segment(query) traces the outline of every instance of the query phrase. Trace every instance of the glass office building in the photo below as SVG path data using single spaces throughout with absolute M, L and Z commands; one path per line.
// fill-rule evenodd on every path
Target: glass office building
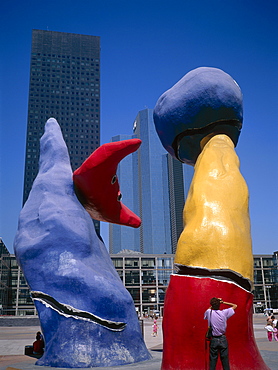
M 119 180 L 122 197 L 122 202 L 130 209 L 134 211 L 137 209 L 137 213 L 139 208 L 136 208 L 135 201 L 136 197 L 135 193 L 137 188 L 136 181 L 136 162 L 135 158 L 133 154 L 131 154 L 122 159 L 118 166 L 117 175 Z M 110 253 L 117 253 L 123 250 L 129 250 L 140 251 L 140 234 L 139 229 L 135 229 L 131 227 L 126 226 L 122 226 L 114 224 L 109 224 L 109 247 Z M 127 140 L 134 138 L 134 136 L 130 135 L 118 135 L 112 138 L 112 142 Z
M 153 109 L 146 109 L 139 112 L 134 122 L 133 131 L 134 135 L 142 140 L 141 146 L 136 153 L 138 160 L 137 172 L 138 184 L 138 189 L 136 203 L 139 204 L 139 215 L 142 221 L 140 229 L 140 251 L 144 253 L 155 254 L 172 253 L 170 226 L 168 179 L 166 171 L 166 160 L 165 151 L 156 133 L 153 121 Z
M 180 162 L 176 160 L 167 152 L 166 159 L 167 167 L 165 171 L 167 173 L 168 183 L 169 205 L 170 223 L 171 237 L 172 253 L 175 253 L 176 251 L 177 242 L 181 233 L 183 230 L 183 210 L 186 197 L 188 192 L 192 177 L 193 173 L 193 167 L 190 167 L 188 165 L 184 165 Z M 183 172 L 183 167 L 187 167 L 191 168 L 187 172 Z
M 134 122 L 133 133 L 128 138 L 138 138 L 142 140 L 142 144 L 138 150 L 124 159 L 118 166 L 118 176 L 124 203 L 141 218 L 142 224 L 140 228 L 136 230 L 124 226 L 114 225 L 109 225 L 109 249 L 110 253 L 118 253 L 119 251 L 127 249 L 149 254 L 175 253 L 178 238 L 183 228 L 182 214 L 185 200 L 184 186 L 184 182 L 191 183 L 193 170 L 185 179 L 183 173 L 183 164 L 170 156 L 163 148 L 156 132 L 153 120 L 153 110 L 146 109 L 139 112 Z M 113 141 L 122 140 L 121 136 L 112 138 Z
M 23 198 L 23 205 L 27 199 L 34 180 L 38 171 L 39 149 L 39 141 L 44 131 L 45 122 L 53 116 L 60 125 L 67 145 L 73 170 L 79 167 L 82 163 L 100 144 L 100 37 L 94 36 L 39 30 L 32 30 L 32 45 L 30 69 L 27 134 Z M 100 223 L 96 223 L 98 231 Z

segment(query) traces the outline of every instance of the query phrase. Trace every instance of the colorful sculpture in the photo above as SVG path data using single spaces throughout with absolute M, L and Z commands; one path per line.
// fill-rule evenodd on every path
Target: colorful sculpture
M 140 218 L 136 215 L 121 202 L 121 193 L 119 189 L 119 183 L 116 175 L 118 163 L 129 154 L 137 150 L 141 144 L 141 139 L 132 139 L 116 142 L 106 143 L 94 151 L 91 155 L 73 174 L 74 187 L 80 201 L 94 220 L 109 222 L 138 228 L 141 224 Z
M 122 365 L 147 360 L 151 357 L 143 341 L 137 316 L 131 296 L 124 287 L 104 245 L 97 235 L 90 216 L 80 203 L 74 191 L 71 168 L 67 149 L 58 124 L 55 119 L 49 119 L 46 124 L 44 134 L 41 140 L 40 168 L 27 201 L 20 214 L 18 231 L 14 243 L 15 254 L 30 288 L 33 299 L 37 309 L 45 342 L 45 351 L 43 356 L 37 361 L 37 365 L 72 368 L 110 366 Z M 105 168 L 98 157 L 101 170 L 93 181 L 98 182 L 100 177 L 111 170 L 109 162 Z M 125 142 L 125 155 L 134 150 L 141 143 Z M 122 143 L 119 146 L 121 154 L 118 158 L 118 147 L 116 143 L 112 150 L 118 159 L 122 159 Z M 105 204 L 97 208 L 105 213 L 106 209 Z M 109 175 L 109 188 L 112 179 Z M 116 171 L 115 162 L 112 170 Z
M 191 71 L 169 90 L 160 97 L 154 110 L 154 120 L 158 134 L 164 146 L 176 159 L 195 166 L 194 175 L 184 209 L 184 229 L 179 239 L 175 259 L 176 274 L 172 275 L 165 299 L 163 327 L 164 340 L 162 370 L 191 370 L 206 369 L 208 364 L 208 346 L 205 341 L 207 325 L 203 318 L 211 297 L 221 297 L 227 301 L 233 300 L 238 306 L 236 313 L 229 321 L 227 332 L 231 368 L 236 370 L 249 369 L 264 370 L 268 368 L 263 361 L 255 342 L 252 323 L 253 299 L 251 292 L 253 280 L 253 263 L 248 206 L 248 189 L 239 169 L 239 161 L 234 149 L 238 139 L 242 125 L 242 96 L 239 86 L 229 75 L 219 69 L 202 67 Z

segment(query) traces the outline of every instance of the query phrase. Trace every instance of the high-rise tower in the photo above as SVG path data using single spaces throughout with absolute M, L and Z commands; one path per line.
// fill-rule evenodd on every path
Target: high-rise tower
M 123 197 L 123 202 L 142 218 L 142 224 L 140 228 L 134 230 L 125 226 L 113 225 L 109 225 L 109 247 L 110 253 L 117 253 L 124 249 L 128 249 L 149 254 L 169 254 L 175 252 L 177 241 L 183 228 L 182 213 L 185 199 L 184 184 L 190 182 L 192 176 L 187 176 L 184 180 L 183 171 L 183 165 L 166 153 L 162 146 L 154 127 L 153 116 L 153 110 L 146 109 L 139 112 L 134 122 L 133 133 L 129 138 L 136 137 L 142 140 L 140 148 L 134 153 L 123 160 L 118 167 L 118 176 Z M 118 140 L 124 140 L 120 135 L 112 139 L 113 141 Z
M 142 225 L 140 229 L 140 251 L 146 253 L 172 253 L 170 231 L 169 199 L 168 192 L 168 182 L 165 163 L 166 161 L 165 152 L 156 133 L 153 121 L 153 109 L 146 109 L 139 112 L 134 122 L 133 133 L 143 141 L 137 153 L 138 157 L 138 202 L 140 206 L 139 210 L 139 214 L 142 220 Z
M 45 123 L 50 117 L 54 117 L 60 124 L 66 144 L 67 144 L 73 170 L 79 167 L 84 160 L 99 146 L 100 140 L 100 40 L 99 36 L 93 36 L 59 32 L 38 30 L 32 30 L 32 43 L 30 75 L 27 134 L 24 182 L 23 204 L 26 200 L 38 171 L 39 149 L 39 140 L 43 133 Z
M 117 174 L 120 184 L 123 204 L 138 214 L 138 205 L 134 203 L 137 199 L 137 170 L 135 153 L 127 156 L 118 164 Z M 114 224 L 109 224 L 109 249 L 110 253 L 117 253 L 123 250 L 129 250 L 140 251 L 140 230 L 130 227 L 122 225 L 122 226 Z M 117 135 L 112 138 L 112 142 L 126 140 L 134 138 L 134 135 Z

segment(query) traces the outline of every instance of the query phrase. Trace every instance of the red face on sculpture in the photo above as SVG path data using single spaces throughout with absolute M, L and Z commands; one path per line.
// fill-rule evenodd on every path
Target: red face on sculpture
M 73 174 L 73 180 L 76 194 L 79 200 L 94 220 L 104 221 L 138 228 L 141 224 L 141 219 L 121 202 L 122 197 L 116 173 L 118 164 L 121 160 L 129 154 L 137 150 L 141 144 L 141 140 L 137 139 L 131 139 L 122 141 L 109 143 L 103 145 L 94 151 L 91 155 Z

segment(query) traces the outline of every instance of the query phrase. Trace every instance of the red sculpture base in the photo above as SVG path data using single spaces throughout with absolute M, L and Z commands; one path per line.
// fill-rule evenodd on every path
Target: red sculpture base
M 269 370 L 262 358 L 255 341 L 253 329 L 253 295 L 249 292 L 234 283 L 222 280 L 218 280 L 211 278 L 185 276 L 181 275 L 172 275 L 170 281 L 166 294 L 165 300 L 163 320 L 163 351 L 162 370 L 201 370 L 208 369 L 209 361 L 209 343 L 204 339 L 208 324 L 204 317 L 204 311 L 210 307 L 209 301 L 213 297 L 220 297 L 227 302 L 232 302 L 238 305 L 236 312 L 228 321 L 227 330 L 226 334 L 229 346 L 229 358 L 231 370 Z M 216 370 L 222 368 L 219 358 Z M 221 308 L 227 308 L 229 307 L 221 304 Z

